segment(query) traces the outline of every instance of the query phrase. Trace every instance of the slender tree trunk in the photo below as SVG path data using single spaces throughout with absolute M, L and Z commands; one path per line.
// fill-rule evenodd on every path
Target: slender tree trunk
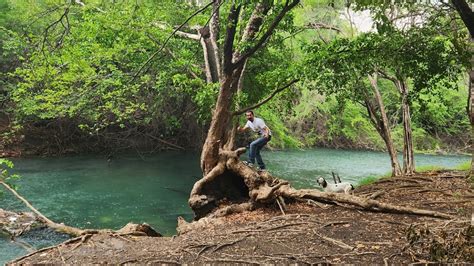
M 376 127 L 380 135 L 384 141 L 388 152 L 390 157 L 392 170 L 392 176 L 400 176 L 402 173 L 400 165 L 398 160 L 397 153 L 396 149 L 395 149 L 391 135 L 389 123 L 385 108 L 382 97 L 378 88 L 377 82 L 377 78 L 376 73 L 374 77 L 369 76 L 370 81 L 374 92 L 376 102 L 379 107 L 380 118 L 378 121 L 374 121 L 380 126 Z
M 404 138 L 403 161 L 404 162 L 403 169 L 403 173 L 406 175 L 413 175 L 415 171 L 414 155 L 413 148 L 413 142 L 412 135 L 410 110 L 408 98 L 408 87 L 405 80 L 398 80 L 398 87 L 401 94 L 402 100 L 402 116 L 404 132 Z
M 229 136 L 228 137 L 227 142 L 225 145 L 225 149 L 227 150 L 231 150 L 235 149 L 235 141 L 237 132 L 237 128 L 239 125 L 239 121 L 238 117 L 234 117 L 233 120 L 233 124 L 232 128 L 229 132 Z M 243 65 L 241 74 L 240 75 L 237 85 L 237 90 L 236 92 L 237 96 L 241 95 L 241 94 L 243 90 L 243 81 L 247 63 L 247 60 Z M 237 102 L 235 106 L 237 110 L 241 108 L 240 104 Z
M 472 0 L 470 4 L 465 0 L 451 0 L 451 2 L 455 8 L 464 23 L 470 34 L 471 39 L 470 44 L 471 45 L 470 49 L 473 54 L 471 58 L 471 67 L 469 75 L 469 94 L 467 107 L 467 111 L 470 119 L 471 127 L 471 140 L 470 144 L 471 146 L 470 151 L 472 155 L 470 174 L 472 178 L 474 175 L 474 125 L 474 76 L 474 13 L 472 7 Z
M 219 38 L 220 16 L 220 6 L 223 0 L 214 0 L 213 9 L 213 14 L 211 18 L 210 25 L 210 45 L 212 49 L 213 57 L 215 64 L 216 77 L 219 82 L 222 75 L 220 51 L 218 46 L 217 41 Z
M 217 47 L 214 47 L 210 32 L 210 28 L 206 26 L 200 29 L 199 30 L 200 42 L 203 49 L 204 60 L 205 64 L 205 69 L 206 79 L 207 83 L 213 83 L 219 81 L 219 76 L 220 66 L 219 59 L 215 57 L 218 52 Z
M 203 51 L 205 67 L 206 82 L 208 83 L 212 83 L 213 81 L 212 73 L 211 68 L 209 57 L 209 53 L 207 45 L 203 37 L 200 41 Z
M 471 67 L 469 75 L 469 93 L 468 112 L 470 120 L 471 126 L 471 132 L 470 151 L 472 156 L 471 160 L 470 177 L 474 177 L 474 98 L 473 100 L 474 94 L 474 52 L 471 58 Z M 474 50 L 474 38 L 471 38 L 471 50 Z

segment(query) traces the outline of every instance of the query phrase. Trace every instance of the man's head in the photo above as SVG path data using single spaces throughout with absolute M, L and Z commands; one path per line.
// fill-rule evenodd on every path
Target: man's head
M 246 114 L 246 116 L 247 120 L 251 121 L 252 123 L 254 119 L 254 115 L 253 111 L 249 110 L 251 111 L 247 111 Z

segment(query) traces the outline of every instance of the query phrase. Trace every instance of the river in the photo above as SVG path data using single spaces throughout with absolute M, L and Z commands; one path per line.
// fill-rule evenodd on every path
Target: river
M 164 235 L 174 235 L 177 217 L 182 216 L 188 220 L 192 219 L 192 213 L 187 204 L 189 193 L 195 181 L 201 177 L 199 165 L 199 154 L 190 152 L 165 152 L 143 157 L 136 154 L 128 155 L 119 155 L 109 160 L 99 156 L 74 156 L 51 158 L 30 158 L 14 159 L 15 171 L 23 177 L 16 182 L 19 193 L 26 197 L 31 203 L 52 220 L 81 228 L 108 228 L 117 229 L 129 222 L 141 223 L 145 221 Z M 310 149 L 312 150 L 262 151 L 267 167 L 272 174 L 290 181 L 295 188 L 316 188 L 316 176 L 324 176 L 330 178 L 332 171 L 339 174 L 344 181 L 349 181 L 355 184 L 364 177 L 385 175 L 390 172 L 390 161 L 386 153 L 362 151 L 323 149 Z M 470 156 L 458 156 L 426 155 L 416 154 L 415 161 L 417 166 L 432 165 L 451 168 L 470 160 Z M 0 237 L 0 264 L 27 253 L 24 249 L 12 243 L 8 239 Z M 34 247 L 39 248 L 64 241 L 64 235 L 49 234 L 39 237 L 30 234 L 21 239 Z M 0 208 L 17 211 L 26 210 L 21 203 L 15 200 L 5 191 L 0 198 Z

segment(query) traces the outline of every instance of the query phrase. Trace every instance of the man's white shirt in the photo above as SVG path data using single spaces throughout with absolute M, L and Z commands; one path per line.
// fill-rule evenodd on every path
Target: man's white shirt
M 253 122 L 252 122 L 249 120 L 247 121 L 246 126 L 253 130 L 254 132 L 258 132 L 260 135 L 264 135 L 264 130 L 263 130 L 266 126 L 265 122 L 261 119 L 256 117 L 255 116 Z M 269 133 L 270 136 L 271 134 L 271 133 L 267 126 L 267 128 Z

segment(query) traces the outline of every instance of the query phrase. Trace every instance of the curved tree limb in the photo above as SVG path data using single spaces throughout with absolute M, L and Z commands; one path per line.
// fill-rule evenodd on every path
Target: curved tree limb
M 467 28 L 470 33 L 472 39 L 474 39 L 474 13 L 470 6 L 469 5 L 465 0 L 451 0 L 451 1 Z
M 279 23 L 289 11 L 297 5 L 299 4 L 300 0 L 292 0 L 291 3 L 286 2 L 284 7 L 272 22 L 266 31 L 254 46 L 252 47 L 244 53 L 240 57 L 236 62 L 232 64 L 232 69 L 234 69 L 238 67 L 245 62 L 245 60 L 251 56 L 259 49 L 263 46 L 265 42 L 269 39 L 272 34 L 274 30 L 278 25 Z
M 257 108 L 271 100 L 276 94 L 284 90 L 300 80 L 301 79 L 295 79 L 283 87 L 277 89 L 274 91 L 266 98 L 260 102 L 256 104 L 242 109 L 237 111 L 234 111 L 232 114 L 233 116 L 242 114 L 250 110 Z
M 137 71 L 129 82 L 130 83 L 134 81 L 142 71 L 165 47 L 171 38 L 188 22 L 195 16 L 207 9 L 207 8 L 213 4 L 213 1 L 212 1 L 208 3 L 208 4 L 196 11 L 190 16 L 179 26 L 170 34 L 160 48 L 151 55 L 148 59 Z

